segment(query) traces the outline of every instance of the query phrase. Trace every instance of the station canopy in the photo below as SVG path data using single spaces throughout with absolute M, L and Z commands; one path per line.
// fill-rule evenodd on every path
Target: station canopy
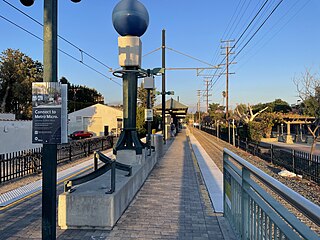
M 185 118 L 189 107 L 177 101 L 172 98 L 171 98 L 165 102 L 165 112 L 166 114 L 170 114 L 172 117 L 181 118 Z M 162 104 L 160 104 L 154 107 L 155 111 L 156 109 L 157 114 L 162 114 Z

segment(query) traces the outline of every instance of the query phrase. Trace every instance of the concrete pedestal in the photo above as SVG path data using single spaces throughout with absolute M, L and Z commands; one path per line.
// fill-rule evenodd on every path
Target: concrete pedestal
M 138 155 L 136 155 L 136 151 L 134 150 L 121 150 L 117 151 L 117 155 L 116 158 L 118 162 L 129 165 L 133 166 L 135 165 L 139 165 L 144 163 L 146 159 L 146 151 L 144 148 L 142 151 L 142 154 Z
M 120 170 L 116 170 L 116 177 L 115 192 L 112 194 L 106 194 L 111 185 L 110 178 L 111 173 L 110 171 L 95 179 L 81 185 L 74 187 L 75 191 L 68 193 L 63 193 L 59 195 L 58 210 L 58 225 L 63 229 L 99 229 L 110 230 L 114 226 L 143 184 L 156 163 L 162 154 L 162 146 L 163 144 L 161 135 L 155 136 L 155 145 L 156 151 L 152 152 L 151 156 L 146 156 L 144 161 L 137 160 L 135 152 L 124 152 L 122 156 L 125 159 L 133 159 L 132 162 L 141 162 L 141 164 L 132 164 L 132 176 L 126 177 L 126 172 Z M 118 160 L 119 155 L 117 155 Z
M 284 142 L 288 144 L 293 144 L 293 139 L 291 135 L 286 135 L 285 138 Z

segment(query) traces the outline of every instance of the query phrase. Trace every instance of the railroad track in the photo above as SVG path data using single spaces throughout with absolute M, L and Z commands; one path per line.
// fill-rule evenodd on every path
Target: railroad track
M 221 140 L 216 137 L 198 129 L 194 128 L 190 128 L 191 133 L 192 133 L 202 146 L 221 171 L 222 171 L 223 167 L 223 149 L 226 148 L 232 151 L 244 159 L 257 167 L 266 173 L 279 181 L 306 198 L 317 205 L 320 205 L 320 185 L 312 181 L 306 179 L 294 178 L 287 178 L 280 176 L 277 174 L 282 168 L 266 161 L 256 156 L 254 156 L 242 150 L 235 147 L 228 143 Z M 306 218 L 302 215 L 297 213 L 289 204 L 282 199 L 275 198 L 283 204 L 301 220 L 311 227 L 314 231 L 315 229 L 320 234 L 320 228 L 312 223 Z

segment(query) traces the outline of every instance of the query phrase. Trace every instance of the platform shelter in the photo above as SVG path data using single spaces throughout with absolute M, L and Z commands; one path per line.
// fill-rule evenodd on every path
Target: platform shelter
M 181 120 L 185 118 L 188 110 L 188 106 L 185 105 L 180 102 L 175 100 L 172 97 L 165 102 L 166 128 L 169 129 L 170 129 L 170 123 L 174 123 L 177 129 L 176 133 L 177 132 L 178 132 L 180 124 L 181 124 Z M 162 104 L 160 104 L 154 107 L 154 108 L 156 111 L 156 113 L 162 115 Z

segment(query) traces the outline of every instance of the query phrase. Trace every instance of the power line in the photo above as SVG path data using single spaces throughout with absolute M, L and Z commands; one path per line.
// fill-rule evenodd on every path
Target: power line
M 272 15 L 280 5 L 283 1 L 284 0 L 280 0 L 280 1 L 271 12 L 268 16 L 259 27 L 255 32 L 249 39 L 245 44 L 237 53 L 234 57 L 233 60 L 237 57 L 250 42 L 253 38 L 259 31 L 266 22 Z
M 240 8 L 240 9 L 237 13 L 237 15 L 234 20 L 229 30 L 226 35 L 226 39 L 227 38 L 230 36 L 230 32 L 231 32 L 233 28 L 235 23 L 236 23 L 239 16 L 242 11 L 242 10 L 244 6 L 245 2 L 244 0 Z M 242 0 L 240 0 L 241 3 Z
M 245 14 L 245 13 L 247 10 L 251 2 L 251 0 L 250 0 L 245 9 L 241 15 L 240 19 L 238 20 L 236 25 L 234 29 L 230 35 L 230 39 L 231 37 L 238 27 L 240 22 L 241 22 L 243 17 Z
M 234 60 L 243 50 L 251 41 L 254 37 L 260 30 L 263 26 L 276 10 L 280 5 L 283 1 L 284 0 L 280 0 L 280 1 L 273 9 L 267 17 L 258 28 L 254 33 L 249 39 L 235 55 L 232 60 L 233 62 Z M 214 83 L 211 85 L 213 85 L 217 82 L 221 75 L 219 76 L 218 76 Z M 224 58 L 220 64 L 223 62 L 226 57 L 224 57 Z M 262 5 L 265 6 L 265 5 L 266 4 Z M 256 13 L 256 15 L 255 18 L 257 15 Z M 223 71 L 225 70 L 224 68 Z M 265 0 L 267 1 L 269 0 Z
M 247 26 L 240 36 L 237 40 L 234 45 L 238 45 L 237 44 L 241 39 L 251 25 L 260 13 L 265 6 L 269 0 L 266 0 L 259 10 L 254 17 Z
M 240 5 L 242 0 L 240 0 L 238 3 L 236 8 L 227 26 L 222 36 L 222 39 L 226 38 L 225 37 L 225 35 L 233 19 L 235 15 L 238 11 L 238 9 Z
M 99 63 L 105 67 L 109 69 L 109 71 L 112 71 L 113 69 L 96 58 L 90 54 L 80 48 L 74 44 L 70 41 L 63 37 L 59 35 L 58 36 L 58 37 L 72 46 L 80 51 L 82 57 L 82 54 L 84 54 Z M 4 2 L 11 7 L 36 23 L 43 27 L 43 24 L 23 11 L 18 8 L 7 1 L 5 0 L 2 1 Z
M 73 56 L 66 52 L 58 48 L 58 51 L 62 53 L 76 61 L 82 64 L 88 68 L 105 77 L 111 81 L 115 83 L 120 86 L 122 86 L 122 84 L 121 84 L 99 71 L 89 65 L 84 63 L 83 61 L 79 60 Z M 38 39 L 39 40 L 43 41 L 43 38 L 42 38 L 38 36 L 26 29 L 12 21 L 0 14 L 0 18 L 1 18 L 13 25 L 24 31 L 34 37 Z
M 260 8 L 253 18 L 242 33 L 237 40 L 234 45 L 237 45 L 238 43 L 244 35 L 249 28 L 260 13 L 265 6 L 269 0 L 266 0 L 262 6 Z M 212 85 L 213 86 L 219 79 L 221 75 L 219 75 Z M 224 57 L 220 63 L 219 65 L 221 65 L 224 61 L 226 57 Z M 216 70 L 214 75 L 216 75 L 216 74 L 218 70 Z M 224 72 L 225 69 L 224 69 L 220 72 Z M 212 79 L 213 80 L 214 76 Z
M 247 62 L 269 43 L 287 24 L 303 9 L 307 4 L 311 2 L 311 0 L 305 2 L 282 26 L 268 39 L 264 43 L 255 53 L 251 54 L 251 57 L 245 62 Z M 285 18 L 288 14 L 299 2 L 301 1 L 297 0 L 290 8 L 268 31 L 257 43 L 257 44 L 261 43 L 261 42 L 268 33 L 271 33 L 269 32 Z M 244 54 L 243 56 L 247 55 L 252 49 L 252 47 L 250 50 L 245 53 Z M 245 63 L 242 63 L 237 69 L 237 70 L 241 68 Z

